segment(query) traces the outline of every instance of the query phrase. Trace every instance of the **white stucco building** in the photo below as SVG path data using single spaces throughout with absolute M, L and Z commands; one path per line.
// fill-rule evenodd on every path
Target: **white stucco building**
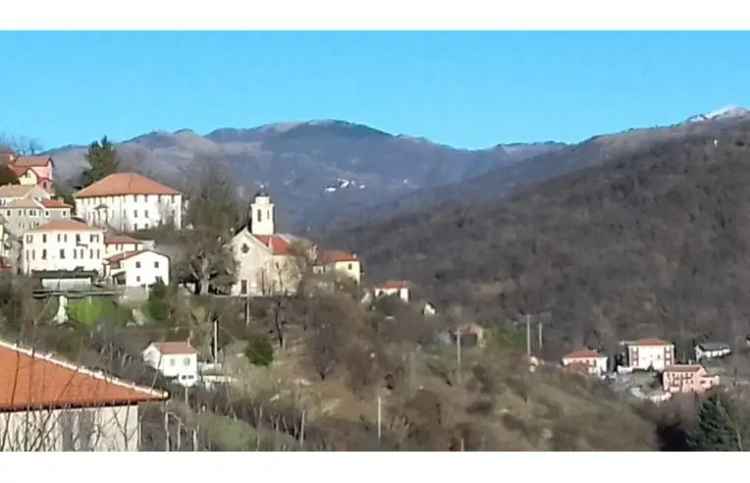
M 107 278 L 113 281 L 115 285 L 127 287 L 148 287 L 160 281 L 166 285 L 170 283 L 170 258 L 150 249 L 136 251 L 122 253 L 108 258 L 105 262 Z
M 409 282 L 405 281 L 388 281 L 383 284 L 374 286 L 373 289 L 374 298 L 384 297 L 394 295 L 398 296 L 402 300 L 407 303 L 409 302 L 410 298 Z
M 105 249 L 105 257 L 108 258 L 123 253 L 139 251 L 147 247 L 145 242 L 128 236 L 119 234 L 105 233 L 104 237 Z
M 647 370 L 652 369 L 661 372 L 666 367 L 675 363 L 674 345 L 669 342 L 654 338 L 648 338 L 635 341 L 625 342 L 628 365 L 631 369 Z
M 182 194 L 176 190 L 136 173 L 114 173 L 92 184 L 74 194 L 77 216 L 92 224 L 125 232 L 131 232 L 155 227 L 166 224 L 178 229 L 182 227 Z
M 1 208 L 12 202 L 20 199 L 29 198 L 37 200 L 48 199 L 52 196 L 43 189 L 37 186 L 29 185 L 4 185 L 0 187 L 0 208 Z
M 607 371 L 607 356 L 603 355 L 596 351 L 588 349 L 581 349 L 565 355 L 562 359 L 562 365 L 565 367 L 581 367 L 585 373 L 593 375 L 604 375 Z
M 178 341 L 176 342 L 152 342 L 142 353 L 143 359 L 145 363 L 161 372 L 166 378 L 176 378 L 181 385 L 190 386 L 196 383 L 199 375 L 197 357 L 198 353 L 187 341 Z
M 34 271 L 43 271 L 60 270 L 64 271 L 81 270 L 93 270 L 102 275 L 103 271 L 104 243 L 104 231 L 100 228 L 89 226 L 76 220 L 55 220 L 28 231 L 23 236 L 22 263 L 22 270 L 24 274 L 29 275 Z
M 139 405 L 159 402 L 168 399 L 168 393 L 139 386 L 103 373 L 90 370 L 41 352 L 0 341 L 0 410 L 4 414 L 0 419 L 0 434 L 6 435 L 0 445 L 2 451 L 135 451 L 139 449 L 140 436 Z

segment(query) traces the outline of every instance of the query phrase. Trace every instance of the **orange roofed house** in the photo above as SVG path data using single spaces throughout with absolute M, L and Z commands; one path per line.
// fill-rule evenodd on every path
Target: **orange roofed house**
M 131 232 L 163 225 L 172 225 L 176 230 L 182 227 L 182 194 L 176 190 L 137 173 L 114 173 L 88 186 L 74 194 L 77 216 L 95 225 L 125 232 Z
M 0 449 L 7 451 L 65 451 L 82 450 L 105 451 L 137 451 L 140 439 L 139 404 L 167 400 L 167 393 L 140 386 L 60 360 L 54 357 L 0 341 L 0 413 L 0 436 Z
M 665 392 L 674 393 L 702 393 L 719 384 L 719 376 L 715 375 L 713 376 L 709 375 L 704 367 L 698 364 L 687 364 L 685 365 L 671 365 L 665 368 L 663 375 L 663 387 Z
M 601 375 L 607 372 L 607 356 L 603 355 L 596 351 L 588 349 L 577 350 L 566 355 L 562 359 L 562 363 L 564 367 L 579 368 L 585 373 L 593 375 Z
M 358 285 L 361 281 L 361 264 L 356 254 L 340 250 L 321 250 L 318 254 L 314 267 L 314 272 L 319 274 L 332 273 L 338 273 L 351 277 Z
M 51 157 L 47 156 L 17 156 L 11 153 L 8 157 L 8 166 L 17 176 L 20 184 L 26 186 L 37 186 L 49 193 L 54 193 L 53 178 L 54 163 Z
M 384 283 L 373 287 L 373 294 L 375 298 L 387 296 L 395 295 L 402 299 L 403 301 L 408 303 L 410 299 L 410 295 L 409 282 L 405 281 L 388 281 Z

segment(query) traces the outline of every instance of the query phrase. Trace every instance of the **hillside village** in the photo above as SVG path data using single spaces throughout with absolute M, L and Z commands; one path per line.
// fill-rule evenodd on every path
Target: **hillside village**
M 533 414 L 528 395 L 562 381 L 586 379 L 570 397 L 586 397 L 608 385 L 612 392 L 592 404 L 620 404 L 617 400 L 660 404 L 677 396 L 700 397 L 748 381 L 728 375 L 719 362 L 740 349 L 720 340 L 696 343 L 691 354 L 677 354 L 673 343 L 644 333 L 640 339 L 622 341 L 617 351 L 582 346 L 555 361 L 542 359 L 541 347 L 546 343 L 543 319 L 529 317 L 500 328 L 427 301 L 419 286 L 406 280 L 369 281 L 363 259 L 348 251 L 320 246 L 302 236 L 277 232 L 276 208 L 270 191 L 262 187 L 248 201 L 239 223 L 207 236 L 189 212 L 200 209 L 203 201 L 135 172 L 109 172 L 63 199 L 55 190 L 55 160 L 45 156 L 25 156 L 4 148 L 2 161 L 17 179 L 0 187 L 0 270 L 35 303 L 36 313 L 24 312 L 31 326 L 5 332 L 0 353 L 4 383 L 2 407 L 20 421 L 27 414 L 45 417 L 45 437 L 29 442 L 13 421 L 5 449 L 181 450 L 202 448 L 247 449 L 247 443 L 272 449 L 304 447 L 307 409 L 300 410 L 289 423 L 280 412 L 271 419 L 274 447 L 262 442 L 263 407 L 261 392 L 271 403 L 286 394 L 304 408 L 317 406 L 320 419 L 337 413 L 335 408 L 306 400 L 305 387 L 327 392 L 338 386 L 328 377 L 343 365 L 353 396 L 339 396 L 336 403 L 359 416 L 364 431 L 379 445 L 398 432 L 392 419 L 384 433 L 380 407 L 385 393 L 395 400 L 399 383 L 408 386 L 402 409 L 405 415 L 429 393 L 429 384 L 415 384 L 422 366 L 431 385 L 439 379 L 462 388 L 464 368 L 472 367 L 472 384 L 486 385 L 485 364 L 508 368 L 509 382 L 523 402 L 516 410 Z M 529 419 L 515 423 L 514 402 L 506 402 L 499 425 L 526 434 L 532 447 L 568 448 L 547 428 L 529 429 Z M 489 444 L 483 434 L 479 443 L 471 423 L 458 420 L 446 435 L 434 436 L 435 448 L 452 449 Z M 390 445 L 427 445 L 412 428 Z M 206 424 L 218 427 L 246 420 L 244 430 L 228 429 L 218 436 L 206 433 Z M 98 353 L 93 369 L 85 367 L 81 349 L 86 346 Z M 225 398 L 234 390 L 250 401 L 241 409 Z M 8 392 L 15 379 L 29 385 L 27 391 Z M 368 421 L 371 411 L 369 397 L 377 401 L 377 421 Z M 319 448 L 337 445 L 320 435 Z M 222 439 L 237 432 L 240 442 L 227 443 Z M 310 374 L 319 376 L 320 386 L 310 384 Z M 240 418 L 249 406 L 260 412 Z M 499 349 L 502 356 L 496 362 L 490 353 Z M 499 448 L 514 444 L 499 437 Z M 27 362 L 18 373 L 19 357 Z M 243 443 L 251 433 L 256 440 Z

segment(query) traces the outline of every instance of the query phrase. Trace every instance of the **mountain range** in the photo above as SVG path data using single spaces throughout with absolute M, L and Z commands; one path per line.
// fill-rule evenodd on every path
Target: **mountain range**
M 124 166 L 180 187 L 187 180 L 194 163 L 211 163 L 224 165 L 240 188 L 242 197 L 249 197 L 259 185 L 264 185 L 276 200 L 282 227 L 304 231 L 307 227 L 324 225 L 341 217 L 356 217 L 363 211 L 414 192 L 464 180 L 503 166 L 510 166 L 536 155 L 564 147 L 561 143 L 499 145 L 486 149 L 474 150 L 458 149 L 421 138 L 392 134 L 360 124 L 332 120 L 292 123 L 279 123 L 246 129 L 222 128 L 202 136 L 188 129 L 171 132 L 151 132 L 117 144 L 117 149 Z M 85 160 L 86 146 L 67 146 L 49 151 L 56 161 L 58 177 L 65 183 L 75 186 L 87 164 Z
M 172 132 L 156 131 L 116 144 L 124 166 L 180 188 L 194 178 L 190 174 L 196 162 L 222 165 L 238 184 L 240 197 L 247 198 L 262 184 L 270 191 L 277 202 L 280 228 L 295 231 L 321 231 L 344 223 L 355 224 L 364 217 L 369 220 L 381 219 L 449 201 L 468 202 L 501 198 L 523 187 L 643 149 L 653 144 L 694 134 L 716 132 L 748 117 L 750 111 L 735 105 L 708 113 L 696 115 L 671 126 L 636 129 L 596 136 L 577 144 L 553 142 L 499 144 L 485 149 L 459 149 L 422 138 L 388 133 L 365 125 L 336 120 L 275 123 L 252 128 L 223 128 L 201 135 L 187 128 Z M 75 186 L 87 164 L 85 160 L 86 146 L 66 146 L 48 151 L 56 161 L 58 178 L 66 184 Z

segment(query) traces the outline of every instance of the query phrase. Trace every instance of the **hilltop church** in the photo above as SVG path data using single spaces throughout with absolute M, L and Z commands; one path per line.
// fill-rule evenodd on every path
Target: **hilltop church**
M 236 283 L 232 286 L 231 296 L 253 296 L 292 295 L 296 293 L 302 277 L 303 264 L 298 260 L 301 254 L 294 248 L 295 242 L 300 242 L 300 247 L 307 242 L 291 235 L 275 233 L 274 206 L 268 193 L 262 188 L 251 202 L 246 223 L 240 228 L 232 239 L 231 246 L 236 263 Z M 308 245 L 308 250 L 314 250 Z M 314 257 L 311 251 L 308 255 Z

